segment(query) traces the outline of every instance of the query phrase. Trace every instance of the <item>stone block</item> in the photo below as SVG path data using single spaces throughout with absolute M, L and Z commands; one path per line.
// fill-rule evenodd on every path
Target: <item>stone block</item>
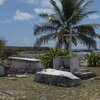
M 57 70 L 70 71 L 68 72 L 74 73 L 75 71 L 79 71 L 80 67 L 79 66 L 79 61 L 77 57 L 68 57 L 62 56 L 64 57 L 61 56 L 57 56 L 59 57 L 55 57 L 53 60 L 53 68 Z

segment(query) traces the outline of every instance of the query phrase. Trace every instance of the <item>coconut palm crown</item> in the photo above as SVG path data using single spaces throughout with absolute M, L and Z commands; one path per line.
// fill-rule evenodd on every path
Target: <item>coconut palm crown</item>
M 40 14 L 39 12 L 39 16 L 45 19 L 46 21 L 35 26 L 34 28 L 34 32 L 33 34 L 38 37 L 35 42 L 34 46 L 41 46 L 41 45 L 49 42 L 49 40 L 55 40 L 55 47 L 60 49 L 61 48 L 67 48 L 65 49 L 69 50 L 69 35 L 71 31 L 72 33 L 72 42 L 76 47 L 79 42 L 85 45 L 90 48 L 90 47 L 95 48 L 96 48 L 96 40 L 94 39 L 99 38 L 100 40 L 100 35 L 96 33 L 95 29 L 99 26 L 100 26 L 99 24 L 80 24 L 81 21 L 86 17 L 87 17 L 92 14 L 96 13 L 96 11 L 87 11 L 88 6 L 94 1 L 91 0 L 87 2 L 85 1 L 87 0 L 59 0 L 59 1 L 61 5 L 62 6 L 58 6 L 56 2 L 54 0 L 50 0 L 50 2 L 53 8 L 52 11 L 52 13 L 48 11 L 49 12 L 43 12 L 43 10 Z

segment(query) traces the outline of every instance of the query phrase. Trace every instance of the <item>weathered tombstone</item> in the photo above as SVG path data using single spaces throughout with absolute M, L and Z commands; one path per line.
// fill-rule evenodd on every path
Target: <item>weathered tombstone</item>
M 37 60 L 39 59 L 28 58 L 14 57 L 10 57 L 11 61 L 11 69 L 16 69 L 16 72 L 19 73 L 34 73 L 42 70 L 43 68 L 44 70 L 44 66 L 42 62 L 43 61 Z
M 57 56 L 59 57 L 55 57 L 53 60 L 53 68 L 59 70 L 68 71 L 72 73 L 74 73 L 76 70 L 78 72 L 80 68 L 79 67 L 79 61 L 77 57 L 67 57 L 69 58 L 62 56 Z
M 69 87 L 76 86 L 80 85 L 81 81 L 78 77 L 75 76 L 71 73 L 66 71 L 62 71 L 53 69 L 44 69 L 43 71 L 39 72 L 38 71 L 35 75 L 34 81 L 40 83 L 53 85 L 60 86 L 64 86 Z
M 0 65 L 0 76 L 5 76 L 5 70 L 4 66 Z

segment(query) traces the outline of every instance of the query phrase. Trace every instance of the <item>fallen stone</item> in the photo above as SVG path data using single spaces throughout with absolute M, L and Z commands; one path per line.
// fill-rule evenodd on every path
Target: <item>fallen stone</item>
M 64 71 L 61 71 L 53 69 L 46 69 L 40 72 L 37 72 L 35 75 L 34 81 L 40 83 L 54 85 L 58 86 L 62 86 L 71 87 L 80 85 L 81 81 L 78 77 L 74 76 L 72 73 Z
M 97 76 L 96 75 L 94 72 L 76 72 L 73 74 L 81 79 L 86 80 L 84 79 L 89 79 Z
M 14 93 L 8 90 L 5 90 L 4 93 L 10 96 L 13 96 L 14 94 Z
M 22 74 L 24 75 L 16 75 L 16 77 L 21 78 L 26 78 L 28 76 L 26 75 Z

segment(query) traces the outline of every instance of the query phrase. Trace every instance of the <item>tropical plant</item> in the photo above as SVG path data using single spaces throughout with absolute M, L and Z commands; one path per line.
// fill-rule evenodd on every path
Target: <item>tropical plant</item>
M 0 39 L 0 51 L 3 47 L 4 49 L 4 47 L 6 43 L 7 42 L 3 39 Z
M 100 54 L 97 54 L 93 52 L 89 53 L 91 54 L 86 54 L 85 57 L 86 61 L 87 60 L 89 68 L 90 67 L 100 67 Z
M 45 67 L 48 68 L 53 68 L 53 58 L 59 56 L 63 56 L 70 57 L 70 53 L 68 51 L 64 50 L 54 49 L 52 49 L 46 53 L 39 55 L 35 58 L 37 58 L 44 62 Z M 72 56 L 74 57 L 78 56 L 77 55 L 73 53 Z
M 4 39 L 0 39 L 0 57 L 2 55 L 4 48 L 6 44 L 6 41 Z
M 88 47 L 96 48 L 96 43 L 95 38 L 100 38 L 100 34 L 99 36 L 95 31 L 96 27 L 100 26 L 99 24 L 80 24 L 81 21 L 85 18 L 92 14 L 96 13 L 96 11 L 86 11 L 88 7 L 93 1 L 94 0 L 88 0 L 86 3 L 86 0 L 59 0 L 59 1 L 61 5 L 62 6 L 58 6 L 56 2 L 54 0 L 50 0 L 50 2 L 53 7 L 52 12 L 46 12 L 42 11 L 39 14 L 40 17 L 45 19 L 46 21 L 35 26 L 33 35 L 38 36 L 38 37 L 35 42 L 34 46 L 40 46 L 44 43 L 48 43 L 49 40 L 55 40 L 56 42 L 55 47 L 58 48 L 67 48 L 65 49 L 69 50 L 69 40 L 70 42 L 69 36 L 70 38 L 69 34 L 72 33 L 72 37 L 71 35 L 72 41 L 71 41 L 76 47 L 79 41 L 80 42 Z

